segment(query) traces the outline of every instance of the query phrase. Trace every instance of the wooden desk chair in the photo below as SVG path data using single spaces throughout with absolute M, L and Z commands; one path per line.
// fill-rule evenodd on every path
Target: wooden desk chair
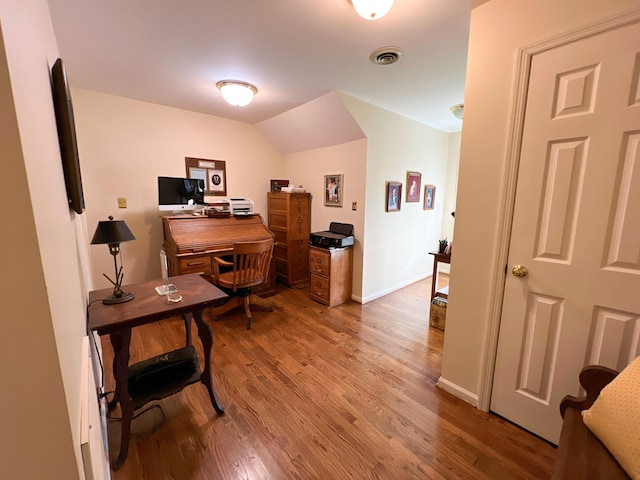
M 248 320 L 247 329 L 251 329 L 252 319 L 250 308 L 250 304 L 258 304 L 264 306 L 272 312 L 272 304 L 256 295 L 251 293 L 251 287 L 261 284 L 267 278 L 274 244 L 273 238 L 265 240 L 253 242 L 236 242 L 233 246 L 232 262 L 215 257 L 213 274 L 211 278 L 212 282 L 226 292 L 229 296 L 229 300 L 219 307 L 213 308 L 212 313 L 215 317 L 239 306 L 243 306 Z

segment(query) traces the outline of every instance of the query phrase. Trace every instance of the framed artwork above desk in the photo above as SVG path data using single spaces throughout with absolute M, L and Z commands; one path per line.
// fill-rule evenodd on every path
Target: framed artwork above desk
M 205 180 L 205 195 L 216 196 L 220 196 L 225 197 L 227 193 L 226 162 L 221 160 L 212 160 L 188 157 L 185 157 L 186 178 L 193 178 Z

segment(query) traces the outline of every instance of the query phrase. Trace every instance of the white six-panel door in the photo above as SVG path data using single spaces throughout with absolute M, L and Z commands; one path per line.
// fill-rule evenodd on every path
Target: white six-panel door
M 616 29 L 537 54 L 532 57 L 508 264 L 491 403 L 491 410 L 552 442 L 558 442 L 561 423 L 558 405 L 565 394 L 579 394 L 578 373 L 585 364 L 599 364 L 620 370 L 640 353 L 640 24 Z

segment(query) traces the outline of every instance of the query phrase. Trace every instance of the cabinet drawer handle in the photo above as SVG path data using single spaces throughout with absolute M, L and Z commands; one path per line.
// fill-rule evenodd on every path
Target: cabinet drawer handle
M 190 266 L 196 266 L 203 265 L 204 263 L 204 261 L 201 261 L 197 262 L 188 262 L 187 265 Z

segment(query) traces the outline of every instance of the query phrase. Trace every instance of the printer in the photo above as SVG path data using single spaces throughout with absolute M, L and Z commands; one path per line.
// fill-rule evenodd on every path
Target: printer
M 251 199 L 239 198 L 213 197 L 206 196 L 205 201 L 208 205 L 207 210 L 206 208 L 208 214 L 212 213 L 221 215 L 209 215 L 214 216 L 234 215 L 238 216 L 247 215 L 252 215 L 254 212 L 254 203 Z
M 354 245 L 353 226 L 352 224 L 348 224 L 336 222 L 331 222 L 328 231 L 315 232 L 310 234 L 310 244 L 317 247 L 328 248 L 340 248 Z

